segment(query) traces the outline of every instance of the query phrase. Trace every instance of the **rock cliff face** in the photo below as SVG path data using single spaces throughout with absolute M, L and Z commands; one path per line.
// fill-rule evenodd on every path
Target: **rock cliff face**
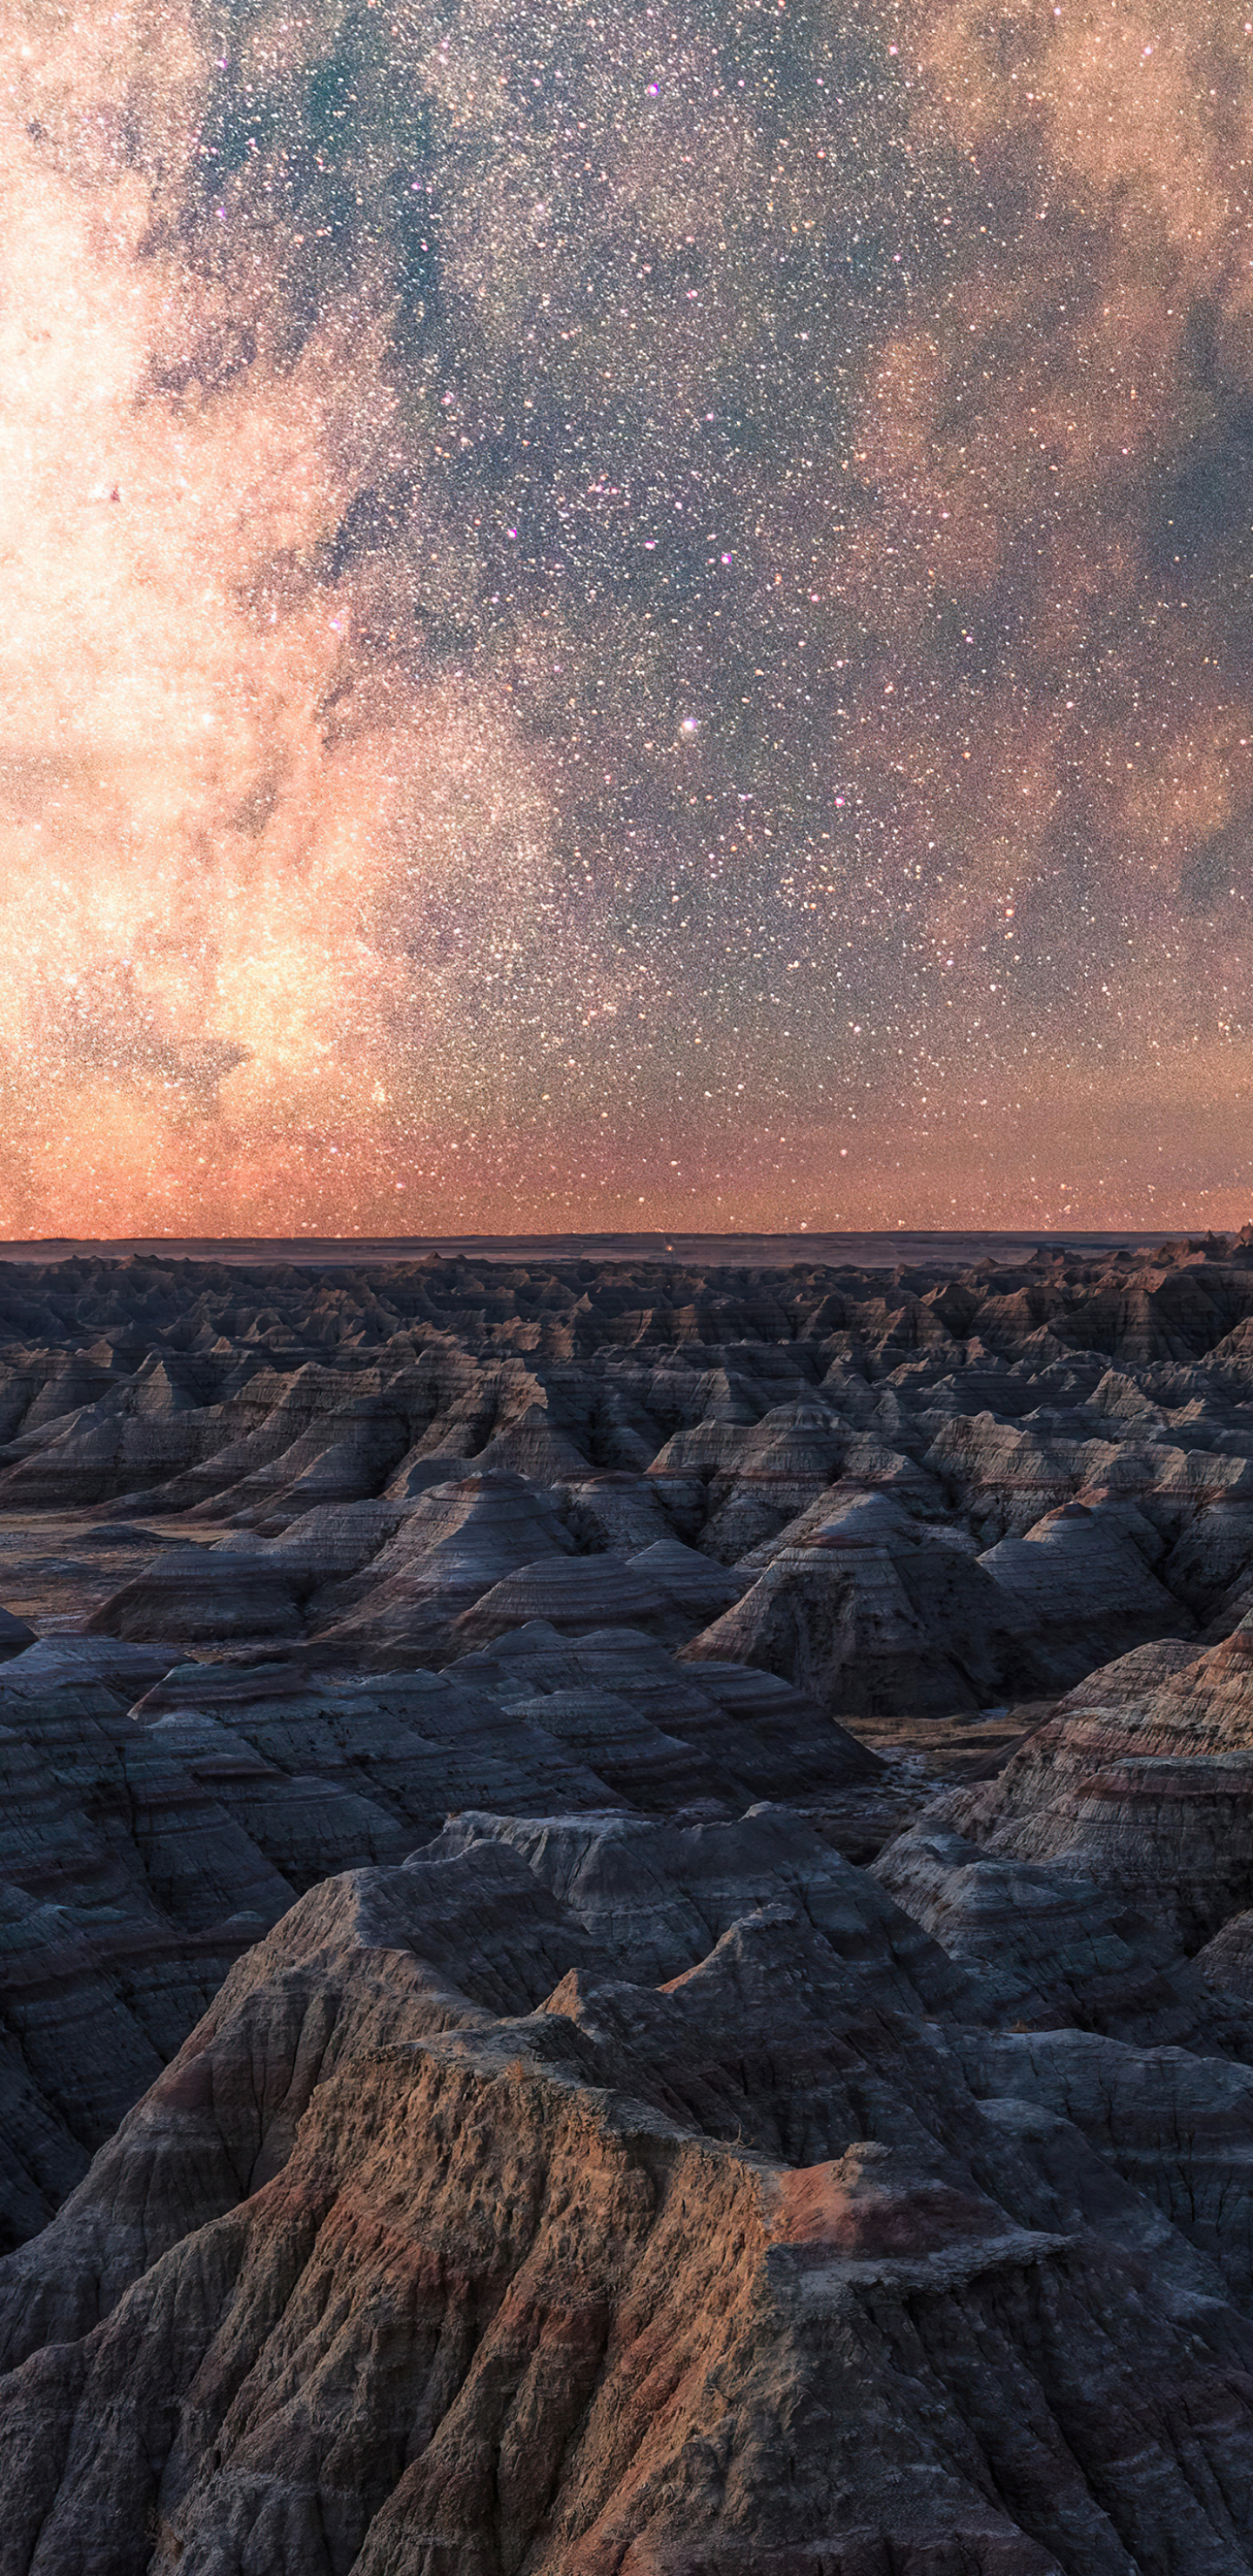
M 1054 1718 L 1031 1733 L 995 1780 L 975 1789 L 953 1792 L 930 1812 L 975 1846 L 970 1858 L 1027 1861 L 1068 1878 L 1081 1874 L 1170 1928 L 1186 1951 L 1194 1952 L 1253 1904 L 1253 1615 L 1217 1646 L 1179 1661 L 1173 1652 L 1163 1672 L 1151 1655 L 1115 1664 L 1109 1677 L 1099 1670 L 1061 1703 Z M 898 1874 L 903 1864 L 899 1845 L 884 1865 Z
M 937 2569 L 945 2576 L 1253 2567 L 1246 2507 L 1253 2462 L 1249 2228 L 1241 2193 L 1253 2074 L 1243 2067 L 1057 2032 L 1030 2042 L 999 2037 L 992 1998 L 795 1815 L 776 1808 L 740 1824 L 679 1829 L 617 1818 L 564 1826 L 469 1816 L 399 1870 L 365 1870 L 311 1893 L 234 1972 L 212 2010 L 47 2233 L 7 2265 L 1 2485 L 9 2567 L 224 2571 L 564 2570 Z
M 1235 2576 L 1253 2549 L 1253 1250 L 1216 1243 L 1095 1262 L 1043 1254 L 1022 1270 L 736 1273 L 574 1260 L 543 1269 L 445 1259 L 358 1271 L 94 1261 L 0 1271 L 0 2566 L 5 2576 L 723 2576 Z M 966 1727 L 989 1776 L 942 1774 Z
M 5 1932 L 0 1958 L 5 2243 L 40 2225 L 139 2092 L 174 2052 L 237 1958 L 304 1892 L 347 1863 L 400 1860 L 455 1808 L 502 1799 L 521 1813 L 625 1808 L 640 1814 L 696 1803 L 725 1813 L 770 1792 L 830 1803 L 880 1774 L 880 1761 L 787 1684 L 710 1665 L 690 1681 L 664 1649 L 634 1636 L 568 1648 L 554 1630 L 527 1628 L 516 1641 L 524 1650 L 479 1673 L 472 1658 L 446 1674 L 320 1675 L 279 1660 L 184 1664 L 164 1674 L 165 1652 L 85 1638 L 39 1645 L 0 1674 L 0 1846 Z M 664 1732 L 648 1708 L 666 1702 Z M 135 1686 L 156 1681 L 127 1711 Z

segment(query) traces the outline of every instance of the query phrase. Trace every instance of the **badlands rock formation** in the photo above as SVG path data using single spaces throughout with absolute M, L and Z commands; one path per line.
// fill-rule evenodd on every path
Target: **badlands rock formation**
M 445 1258 L 362 1270 L 101 1259 L 0 1270 L 0 2497 L 4 2576 L 703 2576 L 1232 2576 L 1253 2558 L 1253 1252 L 1243 1239 L 1084 1262 L 1046 1249 L 1022 1269 L 749 1272 L 572 1259 L 543 1268 Z

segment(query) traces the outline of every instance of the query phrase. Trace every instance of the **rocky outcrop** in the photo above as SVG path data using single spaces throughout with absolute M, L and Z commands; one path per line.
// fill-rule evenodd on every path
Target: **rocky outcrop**
M 1253 1905 L 1253 1626 L 1250 1621 L 1217 1646 L 1179 1663 L 1173 1647 L 1158 1666 L 1150 1653 L 1138 1690 L 1130 1657 L 1114 1664 L 1108 1701 L 1099 1670 L 1027 1738 L 996 1779 L 978 1788 L 952 1792 L 932 1813 L 991 1855 L 1059 1868 L 1118 1894 L 1152 1921 L 1169 1924 L 1190 1951 L 1210 1941 L 1229 1918 Z
M 1020 1623 L 1001 1589 L 981 1565 L 881 1496 L 861 1496 L 826 1511 L 810 1510 L 783 1535 L 749 1591 L 684 1650 L 686 1658 L 739 1660 L 784 1674 L 831 1708 L 851 1716 L 908 1710 L 924 1718 L 957 1708 L 976 1709 L 1013 1685 L 1026 1689 L 1040 1682 L 1039 1659 L 1013 1632 Z
M 810 2575 L 916 2564 L 944 2576 L 1179 2567 L 1211 2576 L 1253 2566 L 1244 2500 L 1253 2463 L 1247 2228 L 1221 2219 L 1247 2115 L 1248 2071 L 1064 2032 L 1015 2041 L 964 2019 L 979 1997 L 888 1899 L 777 1815 L 728 1829 L 627 1828 L 636 1870 L 614 1873 L 616 1824 L 569 1837 L 469 1818 L 404 1871 L 363 1872 L 301 1906 L 251 1959 L 43 2241 L 7 2265 L 0 2463 L 8 2564 L 17 2576 L 107 2564 L 217 2571 L 260 2561 L 275 2576 L 438 2564 L 564 2572 L 622 2564 L 733 2576 L 777 2560 Z
M 361 1573 L 317 1604 L 315 1626 L 322 1637 L 369 1647 L 373 1661 L 383 1649 L 399 1660 L 437 1664 L 456 1651 L 452 1636 L 458 1617 L 505 1578 L 543 1558 L 560 1562 L 574 1544 L 551 1502 L 513 1471 L 473 1468 L 464 1478 L 429 1486 L 407 1510 L 394 1535 Z
M 575 1550 L 626 1556 L 672 1537 L 729 1566 L 772 1546 L 833 1488 L 886 1493 L 908 1516 L 965 1532 L 983 1551 L 1032 1532 L 1049 1561 L 998 1560 L 1006 1591 L 1059 1626 L 1044 1596 L 1069 1548 L 1078 1582 L 1080 1541 L 1049 1537 L 1057 1510 L 1083 1504 L 1118 1556 L 1113 1506 L 1138 1507 L 1144 1528 L 1120 1534 L 1170 1596 L 1174 1629 L 1238 1612 L 1253 1574 L 1252 1432 L 1240 1341 L 1252 1291 L 1243 1246 L 1172 1259 L 977 1266 L 958 1278 L 912 1272 L 891 1283 L 814 1266 L 768 1281 L 618 1263 L 535 1271 L 434 1260 L 360 1275 L 231 1271 L 206 1264 L 24 1270 L 8 1301 L 25 1335 L 42 1319 L 46 1345 L 0 1348 L 6 1450 L 0 1458 L 0 1510 L 124 1509 L 160 1521 L 182 1512 L 279 1537 L 312 1513 L 383 1501 L 407 1508 L 467 1472 L 519 1477 L 536 1506 L 547 1496 Z M 1124 1550 L 1113 1573 L 1127 1595 L 1128 1638 L 1162 1610 Z M 550 1535 L 491 1567 L 496 1582 L 561 1543 Z M 435 1526 L 381 1571 L 402 1587 Z M 390 1630 L 404 1628 L 401 1592 L 375 1606 Z M 325 1579 L 354 1582 L 370 1571 L 365 1560 Z M 1093 1651 L 1090 1630 L 1072 1637 L 1072 1657 Z M 296 1602 L 305 1617 L 318 1586 L 307 1583 Z M 341 1607 L 362 1634 L 361 1600 Z M 260 1620 L 283 1619 L 274 1593 Z
M 1253 2054 L 1253 2024 L 1239 2007 L 1240 1988 L 1222 1975 L 1217 1960 L 1186 1961 L 1171 1930 L 1128 1905 L 1118 1891 L 1105 1890 L 1074 1873 L 1005 1857 L 926 1816 L 890 1842 L 873 1865 L 873 1874 L 915 1921 L 928 1930 L 954 1959 L 976 1969 L 996 1996 L 1003 2021 L 1020 2029 L 1074 2025 L 1136 2044 L 1184 2046 L 1234 2056 Z
M 1253 2567 L 1253 1931 L 1253 1636 L 1253 1248 L 1209 1242 L 1189 1250 L 900 1270 L 705 1273 L 673 1263 L 425 1261 L 333 1270 L 144 1262 L 0 1269 L 0 1984 L 0 2565 L 14 2576 L 777 2576 L 1230 2576 Z
M 1111 1503 L 1092 1506 L 1073 1500 L 1032 1526 L 1023 1536 L 1007 1536 L 979 1559 L 1006 1603 L 1005 1620 L 1029 1646 L 1036 1686 L 1068 1687 L 1101 1661 L 1152 1638 L 1176 1635 L 1192 1626 L 1191 1616 L 1155 1576 L 1148 1561 L 1161 1555 L 1155 1531 L 1133 1507 Z
M 290 1638 L 302 1633 L 298 1588 L 290 1572 L 272 1560 L 241 1551 L 204 1550 L 180 1547 L 158 1555 L 113 1595 L 86 1622 L 87 1633 L 115 1635 L 137 1641 L 228 1644 L 242 1638 Z
M 8 2367 L 33 2349 L 87 2332 L 170 2245 L 259 2189 L 286 2163 L 313 2092 L 343 2061 L 385 2042 L 489 2022 L 499 2012 L 528 2012 L 575 1961 L 606 1966 L 503 1840 L 479 1839 L 467 1850 L 435 1848 L 406 1867 L 321 1882 L 234 1966 L 193 2036 L 116 2132 L 41 2244 L 8 2263 L 0 2290 L 0 2350 Z
M 455 1651 L 471 1651 L 533 1621 L 543 1621 L 561 1634 L 577 1635 L 617 1626 L 679 1641 L 693 1624 L 659 1580 L 608 1551 L 594 1555 L 560 1559 L 550 1557 L 522 1567 L 495 1585 L 455 1621 L 450 1640 Z
M 154 1677 L 151 1651 L 144 1676 L 114 1668 L 38 1647 L 5 1668 L 0 1691 L 0 2075 L 4 2239 L 10 2244 L 42 2223 L 130 2104 L 174 2052 L 237 1956 L 290 1905 L 294 1887 L 228 1815 L 207 1785 L 125 1715 L 136 1679 Z
M 4 2107 L 3 2223 L 9 2244 L 42 2224 L 124 2112 L 176 2050 L 236 1959 L 303 1890 L 356 1861 L 398 1861 L 452 1810 L 489 1805 L 507 1812 L 596 1811 L 614 1803 L 654 1812 L 696 1803 L 715 1813 L 760 1795 L 802 1796 L 826 1813 L 883 1767 L 805 1698 L 777 1680 L 708 1668 L 698 1684 L 637 1632 L 567 1647 L 552 1628 L 528 1633 L 532 1651 L 482 1670 L 474 1657 L 441 1676 L 420 1672 L 360 1677 L 271 1660 L 183 1664 L 165 1673 L 163 1651 L 93 1636 L 48 1642 L 13 1660 L 0 1683 L 0 1921 L 0 2083 Z

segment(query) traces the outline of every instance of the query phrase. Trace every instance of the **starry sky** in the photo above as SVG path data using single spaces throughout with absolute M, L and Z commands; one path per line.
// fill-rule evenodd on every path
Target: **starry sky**
M 984 0 L 611 0 L 234 0 L 7 0 L 0 42 L 0 1235 L 1240 1224 L 1253 1213 L 1249 1051 L 1253 824 L 1253 23 L 1218 1 Z

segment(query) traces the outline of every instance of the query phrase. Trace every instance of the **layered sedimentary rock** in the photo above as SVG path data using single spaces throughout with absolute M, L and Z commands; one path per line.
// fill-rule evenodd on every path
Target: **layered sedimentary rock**
M 1040 1657 L 1024 1646 L 1015 1610 L 981 1564 L 917 1522 L 885 1496 L 833 1494 L 784 1531 L 757 1573 L 764 1551 L 755 1548 L 744 1570 L 757 1574 L 750 1590 L 684 1650 L 689 1661 L 711 1656 L 754 1663 L 788 1676 L 830 1706 L 864 1714 L 906 1708 L 924 1717 L 954 1708 L 977 1709 L 1011 1687 L 1038 1679 Z M 1033 1633 L 1038 1623 L 1029 1617 L 1020 1626 Z
M 128 1704 L 165 1666 L 162 1651 L 54 1640 L 12 1661 L 0 1679 L 0 2171 L 3 2237 L 9 2244 L 43 2222 L 136 2096 L 176 2050 L 237 1956 L 286 1910 L 297 1891 L 338 1865 L 351 1841 L 362 1858 L 400 1857 L 405 1837 L 391 1816 L 345 1781 L 285 1773 L 239 1736 L 182 1738 L 128 1717 Z
M 786 2565 L 806 2576 L 915 2565 L 948 2576 L 1184 2568 L 1211 2576 L 1253 2566 L 1245 2502 L 1253 2469 L 1248 2221 L 1225 2224 L 1249 2117 L 1249 2071 L 1070 2033 L 1008 2041 L 988 2027 L 981 1992 L 879 1892 L 778 1810 L 736 1826 L 528 1828 L 468 1817 L 402 1870 L 362 1872 L 308 1898 L 250 1958 L 43 2240 L 6 2267 L 0 2461 L 8 2562 L 14 2569 L 353 2570 L 637 2567 L 690 2576 Z
M 1171 1650 L 1160 1665 L 1152 1650 L 1115 1662 L 1109 1679 L 1099 1670 L 1063 1701 L 1052 1719 L 1031 1733 L 995 1779 L 976 1788 L 954 1791 L 930 1812 L 984 1853 L 1086 1878 L 1170 1928 L 1189 1951 L 1211 1940 L 1229 1919 L 1253 1906 L 1253 1617 L 1218 1645 L 1193 1656 Z
M 1086 1262 L 1046 1251 L 1020 1269 L 702 1273 L 672 1264 L 420 1262 L 360 1270 L 86 1262 L 0 1272 L 0 2210 L 0 2568 L 12 2576 L 731 2576 L 1226 2576 L 1253 2565 L 1253 1246 L 1215 1242 Z M 922 1745 L 968 1729 L 987 1773 L 935 1795 Z
M 923 1590 L 943 1580 L 935 1544 L 963 1537 L 997 1588 L 973 1619 L 973 1691 L 1064 1687 L 1114 1647 L 1239 1616 L 1253 1578 L 1253 1388 L 1244 1336 L 1253 1290 L 1246 1248 L 1207 1245 L 1195 1254 L 1091 1264 L 1048 1255 L 1017 1273 L 988 1264 L 957 1279 L 914 1271 L 892 1282 L 814 1269 L 771 1278 L 580 1262 L 544 1274 L 438 1259 L 364 1277 L 141 1263 L 25 1269 L 7 1291 L 12 1341 L 0 1354 L 6 1451 L 0 1462 L 0 1513 L 122 1511 L 158 1524 L 157 1538 L 226 1533 L 220 1555 L 255 1541 L 266 1569 L 134 1566 L 102 1621 L 189 1644 L 329 1631 L 442 1660 L 449 1625 L 490 1588 L 551 1552 L 638 1557 L 657 1544 L 680 1543 L 735 1572 L 791 1545 L 833 1495 L 880 1494 L 917 1532 Z M 468 1514 L 435 1499 L 474 1473 L 485 1484 Z M 695 1633 L 734 1603 L 687 1589 Z M 330 1537 L 336 1511 L 349 1515 L 342 1545 Z
M 712 1668 L 689 1680 L 664 1648 L 633 1632 L 569 1646 L 552 1628 L 530 1628 L 494 1667 L 472 1658 L 441 1675 L 325 1673 L 278 1658 L 166 1666 L 165 1651 L 92 1637 L 50 1641 L 13 1661 L 0 1680 L 0 1920 L 0 2009 L 4 2238 L 9 2243 L 41 2224 L 136 2095 L 177 2048 L 233 1962 L 302 1892 L 351 1861 L 399 1860 L 452 1810 L 488 1804 L 518 1813 L 595 1811 L 617 1803 L 643 1813 L 694 1804 L 721 1813 L 764 1794 L 799 1795 L 828 1811 L 875 1779 L 883 1767 L 814 1704 L 780 1681 Z
M 980 1557 L 980 1564 L 1010 1605 L 1009 1616 L 1021 1636 L 1032 1638 L 1038 1675 L 1051 1662 L 1053 1678 L 1062 1685 L 1141 1639 L 1173 1635 L 1192 1627 L 1191 1617 L 1150 1568 L 1159 1553 L 1152 1523 L 1137 1511 L 1072 1501 L 1045 1516 L 1022 1536 L 1007 1536 Z

